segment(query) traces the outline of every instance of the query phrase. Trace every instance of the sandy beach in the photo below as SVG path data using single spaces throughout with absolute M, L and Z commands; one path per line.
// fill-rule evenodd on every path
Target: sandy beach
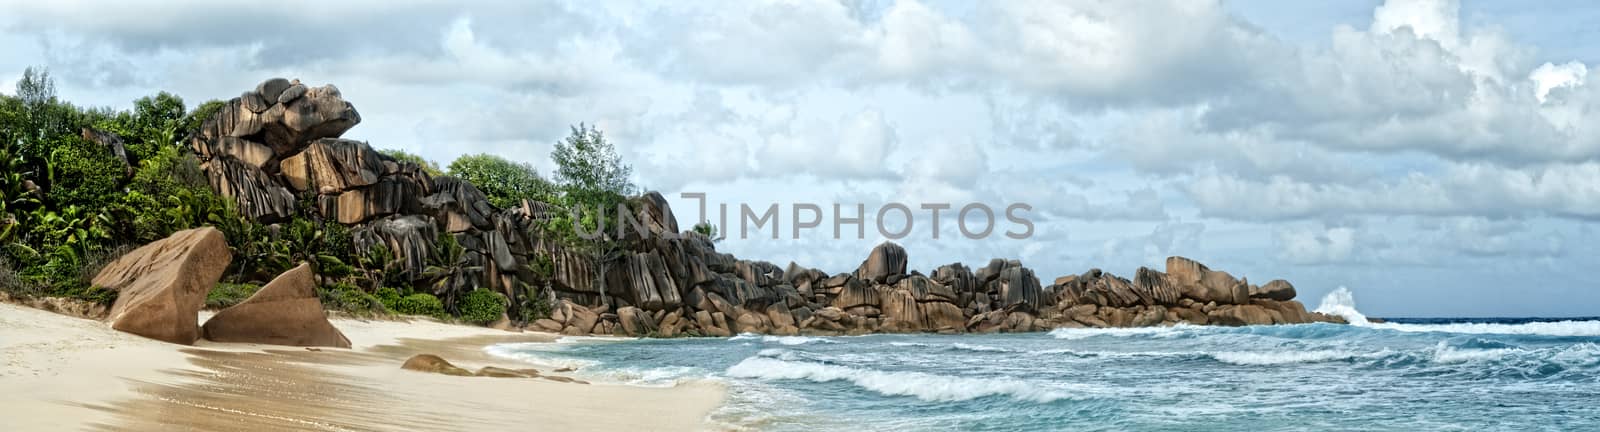
M 402 370 L 398 366 L 413 354 L 433 353 L 471 371 L 487 365 L 514 368 L 537 367 L 547 375 L 563 376 L 552 367 L 523 364 L 486 355 L 481 348 L 498 342 L 554 342 L 554 334 L 516 333 L 428 321 L 368 321 L 340 318 L 331 320 L 353 342 L 353 349 L 318 349 L 201 342 L 193 347 L 169 344 L 111 330 L 102 323 L 9 304 L 0 304 L 0 431 L 108 430 L 161 431 L 180 430 L 475 431 L 498 430 L 711 430 L 705 416 L 720 405 L 726 391 L 717 383 L 692 383 L 669 388 L 649 388 L 602 383 L 582 384 L 523 378 L 454 377 Z

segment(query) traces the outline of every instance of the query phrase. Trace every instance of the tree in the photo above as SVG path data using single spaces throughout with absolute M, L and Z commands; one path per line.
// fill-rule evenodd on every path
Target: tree
M 555 188 L 549 181 L 543 178 L 531 164 L 514 162 L 501 157 L 487 154 L 461 156 L 449 165 L 448 170 L 450 174 L 472 183 L 487 196 L 491 204 L 500 208 L 512 208 L 520 205 L 523 199 L 548 202 L 554 200 Z
M 572 128 L 569 136 L 555 145 L 552 157 L 558 167 L 556 178 L 571 201 L 587 210 L 597 205 L 604 205 L 608 210 L 623 197 L 634 194 L 637 190 L 630 180 L 632 168 L 623 162 L 612 144 L 606 140 L 602 132 L 591 126 L 581 124 Z
M 381 153 L 397 160 L 414 163 L 430 176 L 436 177 L 444 175 L 444 173 L 436 162 L 426 159 L 421 156 L 398 149 L 386 149 L 378 151 Z

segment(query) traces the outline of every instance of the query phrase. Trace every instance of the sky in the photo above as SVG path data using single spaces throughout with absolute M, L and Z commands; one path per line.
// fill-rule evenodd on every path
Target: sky
M 492 153 L 554 171 L 549 152 L 575 123 L 596 124 L 634 168 L 635 183 L 668 196 L 683 228 L 696 223 L 698 203 L 680 194 L 705 192 L 715 222 L 718 204 L 733 207 L 719 250 L 784 265 L 791 261 L 833 273 L 852 270 L 882 240 L 873 216 L 889 202 L 913 209 L 911 235 L 898 239 L 921 272 L 954 261 L 976 266 L 996 257 L 1020 259 L 1045 281 L 1097 267 L 1129 278 L 1140 265 L 1161 269 L 1167 256 L 1183 255 L 1258 283 L 1287 278 L 1310 308 L 1328 291 L 1347 286 L 1364 312 L 1379 316 L 1596 316 L 1600 306 L 1600 86 L 1586 77 L 1600 60 L 1600 10 L 1590 1 L 1035 1 L 971 2 L 928 0 L 617 2 L 551 1 L 498 2 L 282 1 L 226 4 L 212 1 L 0 2 L 0 92 L 9 92 L 26 66 L 47 66 L 64 97 L 78 104 L 126 108 L 138 97 L 169 90 L 192 103 L 233 97 L 274 75 L 336 85 L 364 117 L 346 136 L 446 163 L 465 153 Z M 1022 230 L 997 213 L 996 232 L 981 241 L 963 237 L 948 210 L 934 240 L 929 204 L 1029 205 L 1030 238 L 1013 240 L 999 233 Z M 739 238 L 739 204 L 760 210 L 777 203 L 781 238 Z M 858 202 L 869 212 L 865 238 L 833 238 L 831 206 L 840 203 L 851 218 Z M 825 212 L 823 225 L 792 238 L 794 203 L 817 203 Z M 903 213 L 889 212 L 887 232 L 904 229 Z

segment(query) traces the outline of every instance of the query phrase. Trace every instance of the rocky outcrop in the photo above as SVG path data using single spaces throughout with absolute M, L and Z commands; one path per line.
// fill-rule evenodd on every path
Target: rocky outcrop
M 401 368 L 406 370 L 455 376 L 475 376 L 472 372 L 456 366 L 444 359 L 436 355 L 428 354 L 418 354 L 409 358 L 402 364 Z
M 144 245 L 106 265 L 91 282 L 96 286 L 117 291 L 119 295 L 106 319 L 113 329 L 178 344 L 191 344 L 200 337 L 197 315 L 208 293 L 219 281 L 231 260 L 231 252 L 221 231 L 207 227 L 177 232 L 167 238 Z
M 571 335 L 725 336 L 741 332 L 843 334 L 878 332 L 1005 332 L 1042 330 L 1062 326 L 1122 326 L 1306 322 L 1325 318 L 1304 312 L 1288 282 L 1276 281 L 1259 287 L 1186 258 L 1171 257 L 1163 270 L 1140 268 L 1128 279 L 1097 270 L 1054 278 L 1045 286 L 1035 271 L 1016 260 L 994 259 L 974 268 L 958 262 L 934 268 L 929 276 L 909 269 L 907 250 L 889 241 L 874 247 L 856 269 L 834 275 L 793 262 L 783 267 L 765 261 L 745 260 L 717 251 L 711 239 L 680 227 L 664 195 L 651 191 L 630 199 L 621 222 L 609 219 L 605 253 L 548 237 L 544 229 L 560 207 L 528 200 L 499 209 L 474 184 L 449 176 L 432 177 L 414 164 L 383 155 L 364 142 L 340 137 L 361 119 L 333 86 L 310 87 L 293 80 L 272 79 L 228 102 L 189 142 L 202 161 L 214 188 L 237 201 L 243 213 L 269 225 L 300 215 L 350 226 L 356 251 L 388 250 L 393 259 L 382 269 L 419 288 L 451 293 L 486 287 L 510 299 L 510 318 L 536 294 L 552 306 L 551 316 L 529 323 L 501 322 Z M 455 275 L 443 279 L 423 272 L 450 242 L 460 247 Z
M 203 325 L 204 338 L 213 341 L 295 346 L 317 346 L 349 348 L 352 343 L 328 321 L 315 289 L 316 285 L 315 275 L 309 263 L 303 263 L 271 281 L 243 302 L 218 312 Z

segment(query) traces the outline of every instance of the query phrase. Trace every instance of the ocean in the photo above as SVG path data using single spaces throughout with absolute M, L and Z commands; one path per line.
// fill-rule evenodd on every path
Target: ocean
M 1399 430 L 1600 431 L 1600 319 L 1397 319 L 1371 324 L 1354 307 L 1347 289 L 1325 297 L 1319 311 L 1345 315 L 1354 325 L 1316 324 L 1227 328 L 1191 326 L 1123 329 L 1061 329 L 1047 333 L 982 335 L 875 335 L 848 337 L 789 337 L 742 335 L 729 338 L 655 339 L 565 338 L 554 344 L 505 344 L 487 348 L 492 355 L 577 367 L 579 375 L 598 381 L 664 387 L 687 380 L 713 379 L 727 383 L 730 399 L 710 417 L 720 427 L 738 430 L 803 431 L 818 430 L 1154 430 L 1158 431 Z

